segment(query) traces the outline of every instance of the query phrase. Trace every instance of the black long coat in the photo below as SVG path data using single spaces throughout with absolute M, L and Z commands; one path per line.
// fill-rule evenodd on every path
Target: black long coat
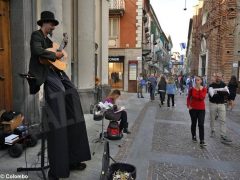
M 45 50 L 46 49 L 52 47 L 52 43 L 49 38 L 45 38 L 41 30 L 33 31 L 31 38 L 31 56 L 29 68 L 29 73 L 35 77 L 36 79 L 30 83 L 35 94 L 40 86 L 44 83 L 44 89 L 46 104 L 44 108 L 42 121 L 44 125 L 44 129 L 43 129 L 47 136 L 48 146 L 48 155 L 51 173 L 58 177 L 68 177 L 70 172 L 69 168 L 70 164 L 86 161 L 91 159 L 91 155 L 89 145 L 84 116 L 81 105 L 80 99 L 76 88 L 63 71 L 54 70 L 45 65 L 40 64 L 39 57 L 45 58 L 54 61 L 56 57 L 55 53 Z

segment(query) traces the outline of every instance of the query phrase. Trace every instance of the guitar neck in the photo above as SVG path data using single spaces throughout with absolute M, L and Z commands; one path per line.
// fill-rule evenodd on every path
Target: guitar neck
M 65 47 L 65 43 L 63 42 L 62 42 L 59 47 L 57 51 L 62 51 Z

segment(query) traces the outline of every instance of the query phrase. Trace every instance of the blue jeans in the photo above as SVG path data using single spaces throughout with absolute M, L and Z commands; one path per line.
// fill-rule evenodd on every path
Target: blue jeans
M 155 100 L 155 87 L 150 86 L 149 89 L 150 94 L 150 98 L 151 100 Z

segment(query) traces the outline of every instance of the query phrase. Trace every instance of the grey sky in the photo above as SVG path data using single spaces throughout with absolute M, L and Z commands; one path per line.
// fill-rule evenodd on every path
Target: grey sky
M 189 19 L 192 17 L 193 13 L 193 6 L 197 4 L 198 0 L 186 0 L 187 10 L 185 11 L 183 10 L 185 6 L 185 0 L 150 0 L 150 2 L 155 12 L 161 26 L 163 30 L 166 34 L 170 34 L 173 42 L 173 51 L 177 51 L 181 52 L 180 43 L 183 42 L 187 43 L 187 39 L 189 23 Z

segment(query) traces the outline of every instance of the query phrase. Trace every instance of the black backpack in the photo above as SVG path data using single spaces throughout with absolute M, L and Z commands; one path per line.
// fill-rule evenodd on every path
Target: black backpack
M 10 121 L 11 120 L 16 116 L 16 112 L 10 111 L 8 112 L 6 111 L 1 115 L 0 120 L 3 121 Z

